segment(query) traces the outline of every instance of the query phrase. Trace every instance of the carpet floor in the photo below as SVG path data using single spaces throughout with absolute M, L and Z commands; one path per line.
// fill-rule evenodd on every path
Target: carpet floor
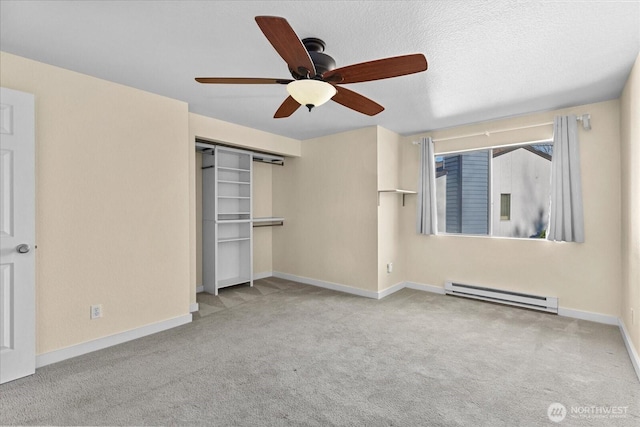
M 567 413 L 559 426 L 640 426 L 640 387 L 617 327 L 487 303 L 404 289 L 378 301 L 274 278 L 257 280 L 254 287 L 240 286 L 221 290 L 219 297 L 198 293 L 199 310 L 190 324 L 38 369 L 35 375 L 0 386 L 0 425 L 165 425 L 260 426 L 526 426 L 555 425 L 547 414 L 551 403 L 562 403 Z

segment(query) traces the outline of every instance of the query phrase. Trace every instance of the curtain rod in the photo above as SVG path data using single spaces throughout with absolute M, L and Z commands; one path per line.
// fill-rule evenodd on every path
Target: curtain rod
M 490 136 L 491 134 L 507 132 L 532 128 L 544 126 L 553 125 L 553 121 L 532 125 L 517 127 L 501 129 L 490 131 L 481 132 L 451 137 L 433 139 L 433 142 L 438 142 L 472 137 L 479 136 Z M 591 118 L 589 113 L 576 117 L 577 120 L 582 122 L 584 130 L 591 130 L 590 120 Z M 419 141 L 413 141 L 413 144 L 416 145 L 420 143 Z

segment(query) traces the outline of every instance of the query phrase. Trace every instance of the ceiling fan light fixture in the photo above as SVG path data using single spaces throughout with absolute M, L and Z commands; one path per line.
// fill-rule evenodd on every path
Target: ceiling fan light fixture
M 296 80 L 287 85 L 287 91 L 298 103 L 307 107 L 310 112 L 313 107 L 319 106 L 330 100 L 336 93 L 336 88 L 329 83 L 318 80 L 308 79 Z

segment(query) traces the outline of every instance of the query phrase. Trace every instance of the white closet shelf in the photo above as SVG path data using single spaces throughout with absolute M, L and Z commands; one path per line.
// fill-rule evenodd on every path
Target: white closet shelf
M 252 221 L 249 219 L 230 219 L 226 220 L 222 219 L 220 220 L 214 221 L 219 224 L 241 223 L 249 223 Z
M 250 185 L 250 182 L 238 181 L 220 180 L 218 180 L 218 183 L 229 184 L 237 184 Z
M 243 172 L 250 172 L 250 170 L 248 169 L 240 168 L 228 167 L 222 166 L 218 166 L 218 170 L 236 171 Z
M 218 196 L 219 199 L 250 199 L 250 197 L 246 196 Z
M 232 238 L 222 239 L 218 239 L 218 243 L 222 243 L 233 242 L 249 240 L 251 239 L 248 237 L 239 237 L 237 238 Z
M 387 189 L 383 190 L 378 190 L 378 207 L 380 204 L 380 193 L 388 193 L 401 194 L 402 196 L 402 206 L 405 206 L 405 197 L 408 193 L 409 195 L 413 194 L 417 194 L 417 192 L 416 191 L 400 189 Z

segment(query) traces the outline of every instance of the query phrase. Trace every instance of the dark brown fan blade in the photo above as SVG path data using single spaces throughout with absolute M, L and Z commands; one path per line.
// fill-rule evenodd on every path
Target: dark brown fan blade
M 206 77 L 199 77 L 194 79 L 199 83 L 208 84 L 287 84 L 293 80 L 290 79 L 282 79 L 260 78 L 230 78 L 224 77 L 220 78 Z
M 293 98 L 290 95 L 281 105 L 275 113 L 274 118 L 283 118 L 288 117 L 294 113 L 301 105 Z
M 421 72 L 427 70 L 428 65 L 426 59 L 423 54 L 412 54 L 401 56 L 393 57 L 361 63 L 335 69 L 327 72 L 322 75 L 323 79 L 334 84 L 345 84 L 363 82 L 383 79 L 395 77 Z
M 346 107 L 367 115 L 372 116 L 384 111 L 384 107 L 378 104 L 370 99 L 348 89 L 336 86 L 337 92 L 333 97 L 332 100 Z
M 307 75 L 306 70 L 311 78 L 316 75 L 316 71 L 308 52 L 301 41 L 287 21 L 283 17 L 263 16 L 257 16 L 255 19 L 258 25 L 266 37 L 278 53 L 288 65 L 290 69 L 303 76 Z

